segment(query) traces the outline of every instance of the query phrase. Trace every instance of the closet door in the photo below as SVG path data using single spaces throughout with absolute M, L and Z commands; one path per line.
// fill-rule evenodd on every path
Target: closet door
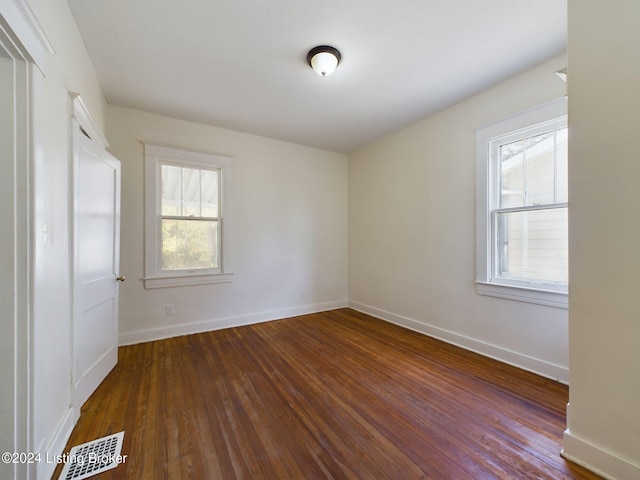
M 117 363 L 118 331 L 118 303 L 119 281 L 124 281 L 119 272 L 120 194 L 120 162 L 112 156 L 99 144 L 91 140 L 74 120 L 73 124 L 74 178 L 74 273 L 73 372 L 75 396 L 74 406 L 77 417 L 82 405 Z

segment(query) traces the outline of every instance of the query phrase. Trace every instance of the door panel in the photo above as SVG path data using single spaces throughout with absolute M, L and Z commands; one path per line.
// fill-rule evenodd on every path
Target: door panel
M 113 299 L 111 299 L 83 312 L 79 333 L 82 338 L 77 344 L 77 362 L 80 378 L 85 377 L 91 373 L 91 369 L 96 365 L 96 362 L 109 355 L 113 347 L 111 325 L 103 320 L 111 318 L 114 314 L 115 305 Z M 115 366 L 115 361 L 111 366 Z
M 117 362 L 118 288 L 120 199 L 120 162 L 82 133 L 74 121 L 74 243 L 75 247 L 74 290 L 74 365 L 75 400 L 74 405 L 77 415 L 82 405 Z

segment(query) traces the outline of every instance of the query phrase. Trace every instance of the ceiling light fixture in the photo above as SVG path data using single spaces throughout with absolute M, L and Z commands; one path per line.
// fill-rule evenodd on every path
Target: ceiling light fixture
M 328 76 L 335 70 L 341 59 L 341 55 L 339 51 L 333 47 L 329 46 L 317 46 L 310 50 L 307 56 L 307 60 L 312 69 L 321 76 Z

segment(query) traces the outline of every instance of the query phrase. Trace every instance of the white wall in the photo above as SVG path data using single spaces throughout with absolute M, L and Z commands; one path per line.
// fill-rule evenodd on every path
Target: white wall
M 69 211 L 69 139 L 70 91 L 81 94 L 98 125 L 103 128 L 106 103 L 92 65 L 65 0 L 30 0 L 33 11 L 55 51 L 44 56 L 43 67 L 47 77 L 34 70 L 33 83 L 34 207 L 33 216 L 33 308 L 32 312 L 33 358 L 33 446 L 44 454 L 61 451 L 73 426 L 71 415 L 71 301 Z M 38 478 L 47 478 L 56 465 L 41 462 L 38 466 Z M 43 242 L 45 222 L 47 227 L 47 243 Z
M 125 344 L 186 333 L 220 328 L 338 307 L 346 305 L 347 231 L 347 158 L 343 155 L 232 131 L 188 122 L 109 105 L 107 127 L 110 150 L 122 163 L 121 273 L 128 277 L 120 289 L 120 341 Z M 233 157 L 232 231 L 233 283 L 145 290 L 143 286 L 143 191 L 143 142 L 181 148 Z M 175 314 L 169 317 L 165 314 L 165 304 L 174 304 Z
M 567 310 L 477 295 L 475 291 L 475 129 L 529 108 L 563 96 L 566 85 L 553 73 L 566 66 L 566 55 L 546 63 L 360 150 L 349 157 L 349 303 L 355 308 L 540 373 L 566 382 L 568 378 L 568 327 Z
M 640 479 L 640 298 L 638 294 L 640 263 L 639 241 L 640 237 L 640 159 L 638 155 L 638 131 L 640 127 L 640 32 L 638 25 L 640 5 L 636 0 L 601 1 L 597 0 L 569 0 L 569 142 L 570 246 L 570 360 L 571 366 L 570 405 L 564 451 L 565 455 L 589 466 L 611 478 Z

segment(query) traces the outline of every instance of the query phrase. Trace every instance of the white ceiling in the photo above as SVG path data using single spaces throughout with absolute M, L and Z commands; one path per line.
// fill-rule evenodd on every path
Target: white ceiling
M 68 0 L 109 103 L 335 151 L 348 153 L 566 51 L 566 0 Z M 333 75 L 322 79 L 305 63 L 308 50 L 323 43 L 339 48 L 343 60 Z

